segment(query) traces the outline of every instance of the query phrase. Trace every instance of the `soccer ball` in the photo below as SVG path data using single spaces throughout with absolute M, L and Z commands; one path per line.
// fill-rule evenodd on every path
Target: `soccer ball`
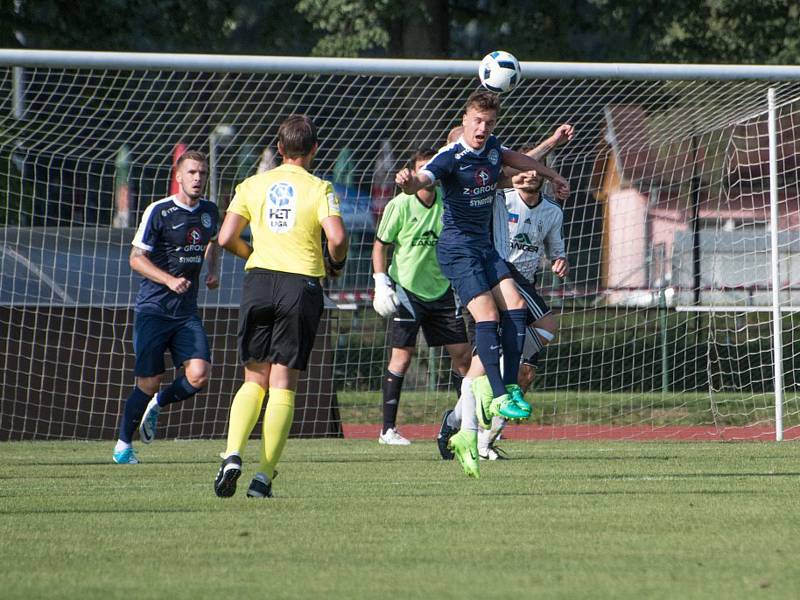
M 494 51 L 483 58 L 479 67 L 479 78 L 482 85 L 489 90 L 496 93 L 503 93 L 512 90 L 521 78 L 521 70 L 518 60 L 511 54 L 504 51 Z

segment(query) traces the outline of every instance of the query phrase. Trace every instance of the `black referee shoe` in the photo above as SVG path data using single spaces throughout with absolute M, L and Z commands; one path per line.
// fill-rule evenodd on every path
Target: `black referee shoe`
M 455 457 L 454 453 L 448 447 L 448 443 L 451 437 L 456 434 L 459 430 L 451 427 L 447 424 L 447 420 L 450 414 L 453 413 L 453 410 L 448 410 L 444 412 L 439 432 L 437 436 L 437 443 L 442 460 L 453 460 Z
M 247 497 L 256 498 L 273 498 L 272 487 L 272 481 L 277 475 L 277 471 L 275 471 L 272 480 L 265 476 L 266 481 L 257 475 L 252 480 L 247 492 Z
M 215 494 L 219 497 L 230 497 L 234 495 L 236 490 L 236 482 L 241 474 L 242 458 L 236 455 L 231 455 L 223 460 L 215 480 L 214 486 Z

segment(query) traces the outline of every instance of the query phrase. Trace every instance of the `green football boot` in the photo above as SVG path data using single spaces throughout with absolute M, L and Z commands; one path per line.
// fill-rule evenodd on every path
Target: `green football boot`
M 493 398 L 492 388 L 486 375 L 473 379 L 471 387 L 476 403 L 476 413 L 479 425 L 484 429 L 490 429 L 493 414 L 491 411 L 491 405 Z
M 505 387 L 512 402 L 518 406 L 522 410 L 526 412 L 530 415 L 532 408 L 530 404 L 525 400 L 524 395 L 519 385 L 512 384 Z
M 448 444 L 448 448 L 452 450 L 459 462 L 462 466 L 465 474 L 469 477 L 480 479 L 479 464 L 479 458 L 477 446 L 477 433 L 462 430 L 450 438 Z
M 490 407 L 491 414 L 494 416 L 500 416 L 510 420 L 523 420 L 529 418 L 531 412 L 522 410 L 516 403 L 515 404 L 507 393 L 501 396 L 492 400 Z

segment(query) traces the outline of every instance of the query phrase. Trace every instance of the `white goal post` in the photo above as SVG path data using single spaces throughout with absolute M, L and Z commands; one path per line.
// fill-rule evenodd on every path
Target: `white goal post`
M 344 278 L 326 285 L 330 302 L 311 363 L 300 387 L 293 435 L 372 437 L 380 426 L 381 378 L 387 362 L 386 325 L 371 309 L 371 247 L 383 206 L 394 193 L 393 175 L 419 146 L 440 146 L 477 81 L 477 61 L 355 59 L 0 50 L 0 439 L 113 439 L 122 402 L 132 384 L 132 300 L 136 282 L 126 260 L 135 225 L 147 204 L 170 193 L 172 159 L 181 148 L 203 149 L 212 159 L 208 195 L 224 209 L 238 180 L 274 164 L 277 123 L 292 112 L 306 112 L 318 123 L 322 140 L 314 172 L 335 182 L 352 246 Z M 507 436 L 523 439 L 779 439 L 800 437 L 798 309 L 800 302 L 800 67 L 565 63 L 522 63 L 523 81 L 503 99 L 497 134 L 509 148 L 539 142 L 565 121 L 576 126 L 576 138 L 547 158 L 572 184 L 572 196 L 563 203 L 565 240 L 573 271 L 562 284 L 544 268 L 538 288 L 560 321 L 560 333 L 543 355 L 529 398 L 534 406 L 532 422 L 508 428 Z M 229 403 L 240 381 L 235 334 L 242 261 L 226 255 L 221 290 L 201 292 L 200 304 L 213 349 L 214 368 L 208 389 L 164 416 L 165 437 L 222 437 Z M 448 357 L 421 338 L 403 388 L 398 425 L 411 437 L 433 438 L 442 411 L 454 402 Z

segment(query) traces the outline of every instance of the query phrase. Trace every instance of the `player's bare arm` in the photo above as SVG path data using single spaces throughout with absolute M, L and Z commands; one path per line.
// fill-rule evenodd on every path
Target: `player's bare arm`
M 219 273 L 220 263 L 220 248 L 216 241 L 211 240 L 207 246 L 205 252 L 205 261 L 207 265 L 207 272 L 205 282 L 208 289 L 216 289 L 220 283 Z
M 240 215 L 231 212 L 227 212 L 217 238 L 220 246 L 235 255 L 245 260 L 249 258 L 253 251 L 252 246 L 242 239 L 241 234 L 244 229 L 248 225 L 249 221 Z
M 555 171 L 551 169 L 537 160 L 531 157 L 512 150 L 505 150 L 502 155 L 504 164 L 520 171 L 535 171 L 552 182 L 558 198 L 565 199 L 569 193 L 569 183 Z
M 534 148 L 524 153 L 535 159 L 542 160 L 551 152 L 556 148 L 570 142 L 574 136 L 574 127 L 569 124 L 562 124 L 557 128 L 553 134 Z
M 134 246 L 131 251 L 129 258 L 129 263 L 132 269 L 139 274 L 157 283 L 165 285 L 170 288 L 173 292 L 180 294 L 185 293 L 191 287 L 191 283 L 188 279 L 180 277 L 175 277 L 158 267 L 150 260 L 148 251 L 144 249 Z
M 326 272 L 332 277 L 336 277 L 340 275 L 343 269 L 347 256 L 348 246 L 348 242 L 343 220 L 340 216 L 329 216 L 322 220 L 321 225 L 327 240 Z
M 420 190 L 433 184 L 434 183 L 426 173 L 422 172 L 412 172 L 409 168 L 404 168 L 396 174 L 395 181 L 404 193 L 409 194 L 414 194 Z

